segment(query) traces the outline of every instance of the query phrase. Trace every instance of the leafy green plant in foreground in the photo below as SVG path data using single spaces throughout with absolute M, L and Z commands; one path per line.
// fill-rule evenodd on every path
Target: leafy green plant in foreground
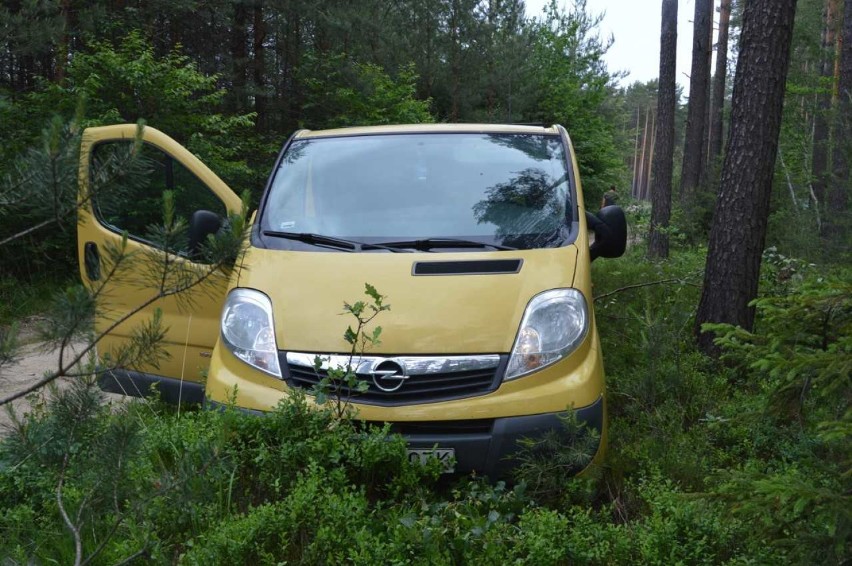
M 368 333 L 367 326 L 382 312 L 390 310 L 390 305 L 383 302 L 387 298 L 382 295 L 369 283 L 365 283 L 365 294 L 370 298 L 370 302 L 358 301 L 352 304 L 344 301 L 344 314 L 349 314 L 356 320 L 355 327 L 348 326 L 342 338 L 351 346 L 346 363 L 343 367 L 333 367 L 327 364 L 328 360 L 319 355 L 314 358 L 314 370 L 319 378 L 313 390 L 317 403 L 321 405 L 328 403 L 332 406 L 337 417 L 342 418 L 355 416 L 351 403 L 353 396 L 366 392 L 369 387 L 369 382 L 359 379 L 356 373 L 357 363 L 366 350 L 380 344 L 382 326 L 376 326 Z M 324 363 L 329 366 L 323 370 Z
M 696 290 L 689 277 L 702 262 L 701 253 L 688 250 L 659 265 L 633 256 L 596 267 L 597 316 L 606 353 L 610 420 L 608 457 L 596 473 L 580 480 L 532 462 L 530 471 L 547 481 L 511 486 L 474 477 L 435 482 L 435 470 L 408 463 L 403 440 L 337 417 L 331 405 L 319 406 L 296 394 L 262 419 L 235 410 L 186 412 L 139 401 L 109 410 L 85 399 L 101 396 L 95 389 L 58 391 L 55 399 L 22 420 L 0 446 L 0 554 L 13 562 L 74 562 L 76 539 L 63 518 L 56 494 L 79 533 L 82 556 L 94 564 L 112 564 L 136 555 L 148 563 L 437 564 L 839 564 L 849 543 L 849 386 L 845 385 L 849 312 L 848 277 L 794 279 L 760 301 L 756 331 L 748 337 L 732 328 L 729 365 L 716 364 L 694 351 L 690 329 Z M 568 460 L 577 446 L 570 446 L 553 461 Z M 672 281 L 665 284 L 629 287 L 637 282 Z M 801 356 L 822 361 L 802 364 Z

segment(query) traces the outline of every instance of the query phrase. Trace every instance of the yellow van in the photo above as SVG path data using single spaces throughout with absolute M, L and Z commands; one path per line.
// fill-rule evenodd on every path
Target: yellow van
M 189 220 L 189 236 L 184 249 L 158 253 L 183 269 L 203 271 L 192 252 L 197 243 L 221 228 L 221 219 L 240 210 L 240 199 L 192 154 L 154 128 L 144 128 L 141 147 L 134 149 L 136 125 L 91 128 L 84 132 L 81 152 L 78 243 L 81 278 L 97 295 L 96 333 L 105 336 L 98 346 L 105 365 L 119 366 L 101 377 L 102 389 L 144 396 L 155 383 L 162 398 L 174 402 L 234 403 L 247 411 L 269 411 L 295 388 L 310 393 L 329 369 L 350 363 L 341 304 L 362 299 L 366 283 L 375 287 L 393 307 L 374 321 L 382 327 L 381 342 L 350 362 L 360 385 L 351 398 L 359 418 L 369 422 L 388 422 L 408 439 L 412 459 L 435 456 L 455 463 L 455 470 L 501 475 L 509 467 L 519 439 L 562 429 L 561 416 L 572 408 L 580 420 L 600 432 L 599 458 L 605 449 L 606 428 L 604 370 L 593 310 L 590 264 L 595 257 L 617 257 L 625 251 L 626 231 L 622 210 L 614 206 L 586 214 L 576 160 L 567 132 L 561 127 L 472 124 L 441 124 L 299 131 L 284 144 L 252 222 L 244 253 L 226 273 L 216 272 L 203 284 L 178 296 L 158 297 L 157 286 L 141 277 L 119 277 L 107 284 L 105 256 L 124 244 L 131 254 L 158 254 L 145 231 L 162 216 L 162 192 L 171 191 L 177 215 Z M 162 320 L 164 357 L 124 368 L 120 362 L 133 335 L 156 311 Z M 122 173 L 123 190 L 107 190 L 122 154 L 143 153 L 147 164 L 144 172 Z

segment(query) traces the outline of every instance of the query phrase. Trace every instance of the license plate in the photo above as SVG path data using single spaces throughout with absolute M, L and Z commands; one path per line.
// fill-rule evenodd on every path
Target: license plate
M 407 449 L 409 462 L 417 462 L 423 464 L 434 458 L 439 460 L 443 466 L 442 473 L 450 473 L 454 472 L 455 456 L 455 452 L 454 448 L 433 448 L 429 449 Z

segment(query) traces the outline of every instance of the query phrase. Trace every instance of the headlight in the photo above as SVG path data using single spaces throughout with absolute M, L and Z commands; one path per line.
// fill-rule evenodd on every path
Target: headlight
M 235 289 L 227 297 L 221 317 L 221 331 L 224 345 L 238 358 L 252 366 L 278 378 L 282 377 L 278 360 L 278 352 L 275 338 L 271 303 L 268 297 L 259 291 L 248 289 Z
M 577 289 L 555 289 L 538 294 L 532 299 L 525 310 L 506 371 L 505 380 L 513 379 L 547 366 L 563 358 L 579 346 L 588 332 L 588 310 L 584 296 Z

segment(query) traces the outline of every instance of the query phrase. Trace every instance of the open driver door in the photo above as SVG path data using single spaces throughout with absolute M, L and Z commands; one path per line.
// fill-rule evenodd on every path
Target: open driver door
M 137 396 L 148 396 L 155 384 L 162 399 L 169 402 L 200 402 L 203 398 L 203 380 L 218 333 L 220 312 L 228 283 L 228 269 L 216 269 L 206 264 L 197 251 L 207 234 L 215 233 L 231 214 L 241 213 L 242 201 L 226 184 L 190 152 L 154 128 L 131 125 L 118 125 L 85 129 L 82 137 L 79 172 L 78 217 L 78 255 L 81 278 L 95 299 L 94 333 L 99 357 L 100 385 L 103 390 Z M 163 243 L 164 200 L 173 202 L 174 220 L 188 223 L 185 236 Z M 156 337 L 156 346 L 139 348 Z

